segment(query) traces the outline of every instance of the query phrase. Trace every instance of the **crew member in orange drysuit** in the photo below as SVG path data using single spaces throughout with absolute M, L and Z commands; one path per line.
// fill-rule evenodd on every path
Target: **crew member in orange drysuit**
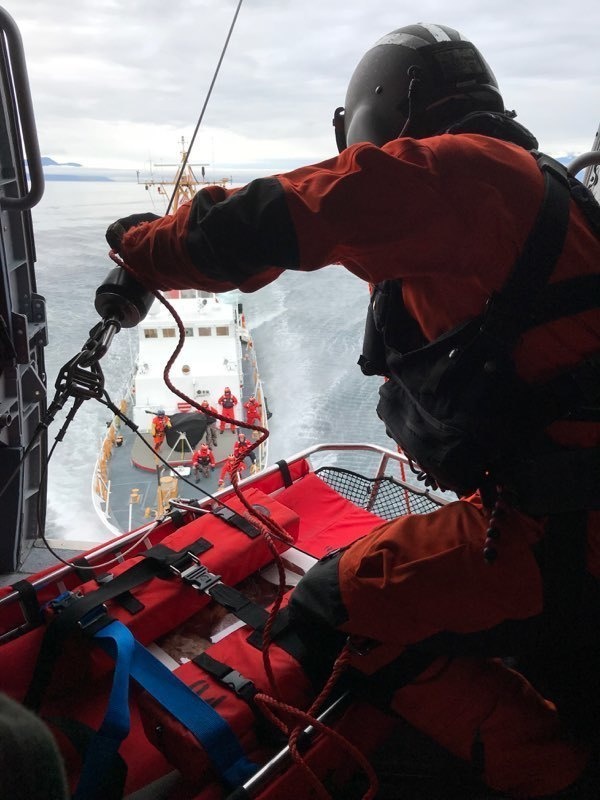
M 216 419 L 206 415 L 206 419 L 207 425 L 205 433 L 206 439 L 206 443 L 212 448 L 216 447 L 217 443 L 216 426 Z M 216 409 L 210 405 L 208 400 L 204 399 L 201 404 L 201 407 L 215 414 L 218 413 Z
M 154 445 L 154 449 L 157 450 L 161 447 L 166 435 L 166 429 L 172 427 L 170 419 L 165 413 L 164 409 L 158 409 L 155 417 L 153 417 L 151 425 L 151 433 L 153 437 Z
M 216 464 L 213 452 L 209 446 L 205 443 L 202 443 L 198 449 L 193 453 L 192 460 L 192 467 L 195 477 L 197 483 L 198 479 L 198 473 L 201 467 L 209 467 L 214 471 Z
M 230 454 L 226 459 L 222 467 L 218 483 L 219 487 L 223 486 L 227 477 L 231 480 L 232 476 L 235 472 L 242 472 L 245 468 L 243 461 L 239 461 L 236 455 Z
M 229 387 L 225 387 L 223 394 L 218 401 L 221 407 L 221 414 L 233 420 L 235 415 L 234 409 L 238 402 L 237 396 L 233 395 Z M 221 419 L 220 426 L 220 433 L 223 433 L 228 423 Z M 236 431 L 236 427 L 233 423 L 229 423 L 230 429 L 234 432 Z
M 505 283 L 524 247 L 543 202 L 545 179 L 533 154 L 538 142 L 505 109 L 494 76 L 478 49 L 452 29 L 437 25 L 414 25 L 388 34 L 364 55 L 350 82 L 345 105 L 334 116 L 339 155 L 327 161 L 255 181 L 234 193 L 218 186 L 202 190 L 173 216 L 150 221 L 142 214 L 119 220 L 107 230 L 107 240 L 144 284 L 158 288 L 193 287 L 211 291 L 255 291 L 277 278 L 285 269 L 314 270 L 337 262 L 365 281 L 396 292 L 396 305 L 378 319 L 379 331 L 391 337 L 381 348 L 388 357 L 408 352 L 415 335 L 421 345 L 479 316 Z M 301 580 L 289 604 L 294 615 L 375 643 L 369 655 L 355 657 L 355 665 L 367 672 L 401 654 L 413 657 L 412 668 L 399 675 L 390 706 L 407 721 L 469 763 L 478 751 L 482 779 L 491 787 L 511 797 L 547 797 L 585 785 L 596 728 L 576 741 L 566 730 L 567 718 L 545 695 L 543 681 L 529 682 L 522 671 L 510 669 L 494 656 L 515 655 L 524 644 L 543 642 L 539 628 L 562 611 L 545 593 L 548 573 L 539 549 L 548 543 L 545 502 L 559 502 L 545 489 L 522 498 L 525 507 L 536 494 L 542 513 L 528 513 L 508 498 L 496 506 L 475 493 L 425 515 L 411 515 L 380 526 L 343 552 L 318 564 Z M 568 231 L 548 288 L 535 308 L 536 315 L 511 351 L 516 373 L 526 385 L 536 387 L 576 367 L 600 351 L 600 311 L 585 304 L 597 289 L 577 293 L 579 300 L 560 319 L 552 316 L 556 298 L 598 279 L 600 240 L 594 229 L 598 208 L 580 186 L 570 201 Z M 543 432 L 546 451 L 559 459 L 566 451 L 576 460 L 600 445 L 600 425 L 596 418 L 567 418 L 551 422 Z M 588 580 L 597 594 L 600 575 L 600 515 L 596 482 L 592 504 L 576 492 L 587 527 L 587 546 L 581 548 Z M 510 637 L 494 647 L 492 634 L 531 625 L 532 636 Z M 481 555 L 485 546 L 501 530 L 496 563 L 488 564 Z M 597 696 L 580 698 L 570 711 L 598 707 Z M 489 635 L 488 649 L 467 649 L 480 634 Z M 598 621 L 598 611 L 586 598 L 586 619 Z M 571 659 L 570 670 L 586 670 L 586 658 Z M 414 668 L 420 657 L 441 654 Z M 556 475 L 556 487 L 573 470 Z M 564 563 L 565 572 L 578 572 L 572 564 Z M 598 646 L 588 652 L 597 664 Z M 561 657 L 560 638 L 552 643 Z
M 250 424 L 260 423 L 262 405 L 256 399 L 253 394 L 243 405 L 246 410 L 246 422 Z
M 243 432 L 239 432 L 234 446 L 233 455 L 242 459 L 242 460 L 247 457 L 250 459 L 252 465 L 254 465 L 256 461 L 256 453 L 253 451 L 248 452 L 251 446 L 251 443 Z

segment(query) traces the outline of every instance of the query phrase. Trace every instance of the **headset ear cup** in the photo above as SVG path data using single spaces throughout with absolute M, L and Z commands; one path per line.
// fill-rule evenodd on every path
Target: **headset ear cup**
M 339 153 L 340 153 L 347 148 L 347 144 L 345 130 L 345 111 L 344 107 L 337 107 L 334 112 L 334 115 L 332 123 L 334 127 L 337 148 Z

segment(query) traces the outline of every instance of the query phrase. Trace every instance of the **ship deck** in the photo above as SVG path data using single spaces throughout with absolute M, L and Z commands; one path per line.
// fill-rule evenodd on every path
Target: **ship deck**
M 202 476 L 195 482 L 189 466 L 192 454 L 186 441 L 182 441 L 181 446 L 171 448 L 164 442 L 159 454 L 173 466 L 173 470 L 168 470 L 149 447 L 145 446 L 138 436 L 123 425 L 119 432 L 123 437 L 123 445 L 113 448 L 110 461 L 110 482 L 108 502 L 109 523 L 120 531 L 132 530 L 145 524 L 154 517 L 158 507 L 157 494 L 159 486 L 175 489 L 175 495 L 191 500 L 202 499 L 216 492 L 223 462 L 233 451 L 236 436 L 228 425 L 222 434 L 218 431 L 220 423 L 214 424 L 217 431 L 217 444 L 213 450 L 217 465 L 207 478 Z M 254 360 L 246 342 L 242 341 L 243 391 L 235 410 L 238 417 L 244 419 L 243 404 L 255 390 L 257 379 L 254 369 Z M 242 477 L 248 476 L 251 462 L 247 457 Z M 152 445 L 152 436 L 148 433 L 141 433 L 145 441 Z M 246 437 L 251 438 L 249 431 Z

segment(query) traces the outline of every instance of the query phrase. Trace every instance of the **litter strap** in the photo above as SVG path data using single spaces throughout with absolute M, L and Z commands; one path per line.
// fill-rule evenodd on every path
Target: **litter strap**
M 98 732 L 99 751 L 95 754 L 96 740 L 92 743 L 82 776 L 82 781 L 93 774 L 92 769 L 97 770 L 99 761 L 115 754 L 120 743 L 129 731 L 128 686 L 130 676 L 193 734 L 202 745 L 218 773 L 229 786 L 234 787 L 243 783 L 256 772 L 257 766 L 248 760 L 236 736 L 229 725 L 214 709 L 191 690 L 134 638 L 128 628 L 118 621 L 114 621 L 95 634 L 95 639 L 115 660 L 114 681 L 105 718 Z M 87 794 L 76 795 L 76 800 L 87 798 Z
M 129 687 L 129 679 L 132 669 L 135 641 L 129 630 L 119 623 L 113 622 L 97 632 L 94 636 L 115 661 L 115 671 L 106 714 L 100 728 L 93 736 L 86 751 L 85 761 L 77 788 L 73 796 L 73 800 L 94 800 L 98 796 L 98 776 L 110 771 L 118 753 L 119 746 L 128 734 L 130 729 L 130 717 L 128 701 Z

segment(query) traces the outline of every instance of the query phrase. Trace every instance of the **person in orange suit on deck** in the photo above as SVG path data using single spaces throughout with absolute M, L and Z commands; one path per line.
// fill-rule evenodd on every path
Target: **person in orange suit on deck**
M 192 460 L 192 469 L 196 482 L 198 482 L 199 474 L 200 471 L 207 472 L 205 471 L 209 468 L 214 471 L 216 464 L 214 454 L 211 448 L 206 443 L 202 443 L 198 449 L 193 453 Z
M 218 483 L 219 488 L 223 486 L 227 477 L 231 480 L 233 474 L 237 472 L 240 473 L 245 469 L 245 464 L 239 460 L 237 456 L 231 453 L 226 459 L 221 470 Z
M 262 411 L 262 404 L 257 401 L 255 395 L 251 395 L 248 400 L 243 404 L 246 411 L 246 422 L 251 425 L 260 424 Z M 252 436 L 253 439 L 258 438 L 260 434 L 256 431 L 253 431 Z
M 233 420 L 235 416 L 235 407 L 238 403 L 237 396 L 233 395 L 229 387 L 225 387 L 223 393 L 217 403 L 221 406 L 221 414 Z M 221 419 L 220 424 L 220 433 L 223 433 L 228 423 Z M 229 423 L 230 429 L 234 432 L 236 431 L 236 427 L 233 423 Z
M 261 418 L 262 404 L 259 403 L 254 395 L 251 395 L 248 400 L 243 404 L 246 411 L 246 422 L 249 424 L 259 423 Z
M 107 241 L 144 285 L 161 290 L 177 287 L 217 291 L 257 291 L 290 269 L 309 272 L 338 263 L 373 288 L 362 360 L 363 373 L 380 376 L 378 412 L 396 442 L 411 454 L 429 480 L 452 488 L 459 498 L 428 514 L 414 514 L 384 523 L 310 569 L 290 596 L 290 615 L 314 652 L 337 635 L 356 645 L 352 665 L 366 674 L 388 668 L 390 710 L 477 770 L 483 781 L 506 798 L 593 798 L 598 794 L 595 747 L 600 738 L 600 483 L 600 404 L 598 399 L 600 210 L 592 195 L 557 163 L 539 156 L 537 139 L 506 110 L 493 72 L 475 45 L 451 27 L 418 23 L 387 33 L 366 52 L 350 78 L 344 107 L 335 110 L 334 127 L 339 154 L 323 162 L 255 180 L 242 189 L 206 188 L 171 216 L 152 220 L 142 214 L 118 220 L 107 229 Z M 459 453 L 479 445 L 482 437 L 461 435 L 459 427 L 432 425 L 419 400 L 481 422 L 480 384 L 494 388 L 486 397 L 505 424 L 489 432 L 490 450 L 475 477 L 464 478 L 473 464 Z M 448 438 L 458 450 L 457 461 L 444 461 Z M 550 271 L 536 288 L 534 278 L 546 266 Z M 515 271 L 532 279 L 514 282 Z M 447 339 L 460 344 L 445 352 Z M 419 456 L 406 446 L 407 435 Z
M 165 413 L 164 409 L 158 409 L 156 416 L 153 417 L 151 425 L 151 433 L 153 437 L 154 449 L 157 450 L 162 446 L 166 435 L 166 429 L 172 427 L 170 419 Z

